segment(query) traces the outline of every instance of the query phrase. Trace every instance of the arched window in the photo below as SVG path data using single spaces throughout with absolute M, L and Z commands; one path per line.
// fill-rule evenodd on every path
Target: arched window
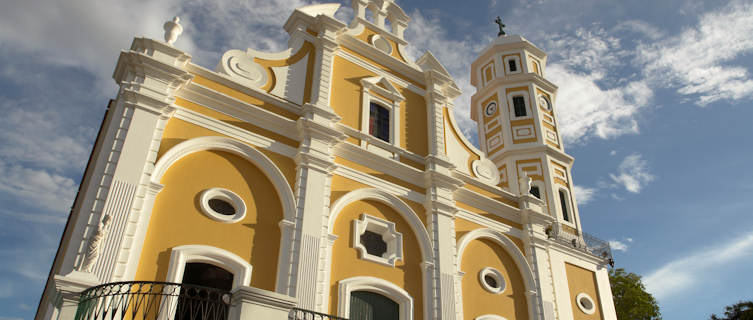
M 399 320 L 399 305 L 394 301 L 380 294 L 368 291 L 352 291 L 350 299 L 350 305 L 349 320 Z
M 559 192 L 560 204 L 562 212 L 562 216 L 565 221 L 571 222 L 570 216 L 569 213 L 569 208 L 567 198 L 567 193 L 563 190 L 560 189 Z
M 210 264 L 198 262 L 186 263 L 183 275 L 182 283 L 197 285 L 219 289 L 230 291 L 232 289 L 233 281 L 233 274 L 230 272 L 220 267 Z
M 371 102 L 370 105 L 369 128 L 369 134 L 377 138 L 386 142 L 390 142 L 390 110 L 376 103 Z
M 532 185 L 529 191 L 529 193 L 539 199 L 541 199 L 541 194 L 540 189 L 538 186 Z

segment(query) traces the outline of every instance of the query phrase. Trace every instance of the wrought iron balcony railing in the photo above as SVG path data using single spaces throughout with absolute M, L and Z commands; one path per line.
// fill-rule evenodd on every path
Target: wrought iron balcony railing
M 331 315 L 325 314 L 303 309 L 293 308 L 290 312 L 288 318 L 290 320 L 348 320 L 348 319 Z
M 584 232 L 579 232 L 576 230 L 566 230 L 560 223 L 554 223 L 547 231 L 549 238 L 587 253 L 600 258 L 611 265 L 613 265 L 614 261 L 609 243 L 596 237 Z
M 120 282 L 104 284 L 87 289 L 81 294 L 75 320 L 168 320 L 227 320 L 231 294 L 227 291 L 205 287 L 178 283 L 134 281 L 135 282 Z

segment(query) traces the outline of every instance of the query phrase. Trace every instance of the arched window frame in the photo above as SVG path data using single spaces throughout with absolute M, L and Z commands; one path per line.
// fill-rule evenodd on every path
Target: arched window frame
M 233 274 L 233 289 L 243 286 L 250 286 L 252 267 L 248 262 L 233 253 L 217 247 L 202 245 L 185 245 L 172 248 L 166 280 L 168 282 L 180 283 L 182 281 L 186 263 L 200 262 L 214 265 L 221 268 L 225 269 Z
M 383 279 L 367 276 L 359 276 L 338 281 L 338 317 L 348 318 L 350 311 L 350 302 L 351 292 L 356 291 L 368 291 L 380 294 L 396 302 L 399 306 L 399 320 L 413 320 L 413 298 L 409 295 L 407 291 L 392 283 Z

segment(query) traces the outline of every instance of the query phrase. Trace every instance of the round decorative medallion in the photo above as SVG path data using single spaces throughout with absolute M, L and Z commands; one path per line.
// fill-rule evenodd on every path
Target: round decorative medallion
M 487 159 L 483 159 L 479 160 L 472 161 L 472 166 L 473 172 L 479 180 L 488 184 L 495 185 L 499 183 L 499 172 L 494 163 Z
M 538 99 L 539 105 L 545 109 L 550 111 L 552 110 L 552 106 L 550 101 L 543 95 L 539 95 Z
M 497 104 L 494 102 L 492 102 L 488 104 L 485 109 L 485 115 L 487 116 L 491 116 L 496 113 L 497 109 Z
M 378 35 L 374 35 L 370 37 L 371 44 L 379 50 L 387 54 L 391 54 L 392 50 L 392 47 L 389 41 L 382 37 Z

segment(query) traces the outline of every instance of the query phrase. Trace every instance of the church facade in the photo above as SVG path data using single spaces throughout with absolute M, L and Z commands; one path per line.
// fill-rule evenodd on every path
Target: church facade
M 606 265 L 612 261 L 608 245 L 583 233 L 571 177 L 573 158 L 565 153 L 555 117 L 557 87 L 546 79 L 546 53 L 518 35 L 501 35 L 476 56 L 470 71 L 476 91 L 471 100 L 471 114 L 478 126 L 480 150 L 464 138 L 455 121 L 453 101 L 461 92 L 441 63 L 429 51 L 414 62 L 407 58 L 404 33 L 411 19 L 391 0 L 352 0 L 354 18 L 348 25 L 333 16 L 340 4 L 319 4 L 296 9 L 283 26 L 290 36 L 289 49 L 278 53 L 236 50 L 225 52 L 214 71 L 192 63 L 190 55 L 170 45 L 182 30 L 177 19 L 167 23 L 165 41 L 136 37 L 130 49 L 121 53 L 113 76 L 120 89 L 115 100 L 110 101 L 39 306 L 36 319 L 401 319 L 511 320 L 516 319 L 616 319 Z

